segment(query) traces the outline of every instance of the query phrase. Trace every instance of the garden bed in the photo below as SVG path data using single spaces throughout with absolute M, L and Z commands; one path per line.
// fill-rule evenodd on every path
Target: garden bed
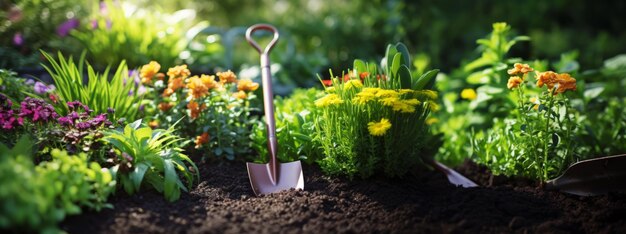
M 109 200 L 116 207 L 99 213 L 89 212 L 68 218 L 59 226 L 70 233 L 150 233 L 209 232 L 222 233 L 309 232 L 326 233 L 349 232 L 355 233 L 386 232 L 508 232 L 551 232 L 626 233 L 626 194 L 618 193 L 593 197 L 582 197 L 553 192 L 547 192 L 528 182 L 511 180 L 499 177 L 490 180 L 489 171 L 466 162 L 459 170 L 481 184 L 492 183 L 490 187 L 463 189 L 450 185 L 442 175 L 433 171 L 420 174 L 414 174 L 398 180 L 375 178 L 366 181 L 360 180 L 336 179 L 323 175 L 317 166 L 304 165 L 305 191 L 288 191 L 261 197 L 255 197 L 250 187 L 244 162 L 222 162 L 210 163 L 198 162 L 201 178 L 199 185 L 188 193 L 183 193 L 179 202 L 167 203 L 160 194 L 145 191 L 134 196 L 127 196 L 121 190 Z

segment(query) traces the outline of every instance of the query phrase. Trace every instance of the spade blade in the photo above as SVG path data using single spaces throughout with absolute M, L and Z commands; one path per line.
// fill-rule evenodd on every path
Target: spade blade
M 597 158 L 578 162 L 572 165 L 566 170 L 564 174 L 557 178 L 546 182 L 546 190 L 558 190 L 562 192 L 583 196 L 589 196 L 605 194 L 609 192 L 626 190 L 626 154 Z

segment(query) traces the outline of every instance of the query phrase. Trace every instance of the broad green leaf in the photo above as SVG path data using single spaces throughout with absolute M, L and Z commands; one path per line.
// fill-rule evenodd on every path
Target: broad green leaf
M 406 65 L 402 64 L 398 70 L 398 71 L 397 75 L 399 76 L 401 84 L 401 88 L 404 89 L 410 89 L 412 88 L 411 81 L 412 80 L 411 73 L 409 69 Z
M 410 56 L 408 49 L 403 43 L 400 42 L 396 44 L 396 49 L 402 56 L 402 64 L 403 64 L 408 67 L 412 66 L 411 65 Z
M 174 201 L 179 199 L 180 195 L 180 191 L 177 182 L 178 178 L 176 174 L 175 168 L 171 160 L 167 159 L 165 160 L 164 161 L 164 194 L 167 200 L 170 201 Z
M 366 64 L 361 60 L 357 59 L 355 59 L 353 65 L 353 69 L 356 70 L 357 74 L 359 74 L 363 72 L 366 72 L 367 70 Z
M 131 171 L 130 177 L 130 181 L 131 180 L 135 188 L 139 191 L 139 189 L 143 180 L 144 176 L 146 172 L 149 168 L 150 167 L 149 162 L 141 162 L 137 164 L 136 164 L 134 169 L 132 173 Z
M 412 86 L 413 90 L 417 90 L 430 89 L 434 86 L 435 80 L 436 77 L 439 71 L 438 69 L 434 69 L 427 72 L 422 75 L 415 81 L 414 81 Z

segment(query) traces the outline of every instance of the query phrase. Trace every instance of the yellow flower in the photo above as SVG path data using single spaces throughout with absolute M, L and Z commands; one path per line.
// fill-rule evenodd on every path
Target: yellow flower
M 434 102 L 428 101 L 430 102 L 427 102 L 428 105 L 433 112 L 437 112 L 440 108 L 438 104 Z
M 205 86 L 209 89 L 215 88 L 217 86 L 217 82 L 215 81 L 215 77 L 212 75 L 203 75 L 205 74 L 201 75 L 200 79 Z
M 554 72 L 550 71 L 546 71 L 541 73 L 537 72 L 537 81 L 536 85 L 541 88 L 543 85 L 547 85 L 548 89 L 552 89 L 554 87 L 558 80 L 558 74 Z
M 327 93 L 334 93 L 336 91 L 334 86 L 330 86 L 332 87 L 326 87 L 325 90 Z
M 249 79 L 243 79 L 238 81 L 237 87 L 239 91 L 244 91 L 248 92 L 257 90 L 259 86 L 259 84 Z
M 209 132 L 205 132 L 198 136 L 196 137 L 195 142 L 196 146 L 195 147 L 196 149 L 200 148 L 203 144 L 205 144 L 209 142 L 210 137 L 208 133 Z
M 352 102 L 356 104 L 363 105 L 372 100 L 375 98 L 375 95 L 369 92 L 362 92 L 364 91 L 360 92 L 353 98 Z
M 151 83 L 152 79 L 159 71 L 161 67 L 159 63 L 155 61 L 151 61 L 149 64 L 142 66 L 141 70 L 140 71 L 140 76 L 142 79 L 142 83 L 147 84 Z
M 520 83 L 524 82 L 523 81 L 520 77 L 516 76 L 512 76 L 514 77 L 510 77 L 507 84 L 508 89 L 513 89 L 518 87 Z
M 370 134 L 370 135 L 377 136 L 381 136 L 386 134 L 386 133 L 391 127 L 392 126 L 388 119 L 384 118 L 383 118 L 378 122 L 369 122 L 368 125 L 368 130 Z
M 409 94 L 414 93 L 414 90 L 410 89 L 400 89 L 399 92 L 400 95 Z
M 320 98 L 314 102 L 315 106 L 320 107 L 325 107 L 333 105 L 338 105 L 343 103 L 344 101 L 336 94 L 327 94 L 327 95 L 321 98 Z
M 432 90 L 419 90 L 421 91 L 416 91 L 417 95 L 423 99 L 421 100 L 436 100 L 438 96 L 437 92 Z
M 399 93 L 394 90 L 381 89 L 376 92 L 375 96 L 381 98 L 391 98 L 389 97 L 397 98 L 399 95 Z
M 343 88 L 344 90 L 348 90 L 354 88 L 361 88 L 363 85 L 361 81 L 359 80 L 349 80 L 343 84 Z
M 187 69 L 187 65 L 179 65 L 181 66 L 176 66 L 168 69 L 167 75 L 168 75 L 170 79 L 179 78 L 186 78 L 190 75 L 190 71 Z
M 515 63 L 513 68 L 508 70 L 507 73 L 510 75 L 526 74 L 530 72 L 535 71 L 527 64 Z
M 387 97 L 379 100 L 384 106 L 393 106 L 398 102 L 400 101 L 399 98 L 395 97 Z
M 242 90 L 239 91 L 234 93 L 233 92 L 232 96 L 239 99 L 243 99 L 247 98 L 247 94 Z
M 219 77 L 220 82 L 225 84 L 228 83 L 236 83 L 237 81 L 237 77 L 232 71 L 228 70 L 225 72 L 219 72 L 215 74 Z
M 460 95 L 461 95 L 461 98 L 469 100 L 473 100 L 476 99 L 477 95 L 474 89 L 469 88 L 467 89 L 463 89 Z
M 402 113 L 413 113 L 415 112 L 415 108 L 413 105 L 407 104 L 409 103 L 402 101 L 397 102 L 393 103 L 392 108 L 393 111 L 398 111 Z
M 374 95 L 375 95 L 381 90 L 380 88 L 376 88 L 366 87 L 367 88 L 363 88 L 361 92 L 366 93 L 370 93 Z
M 187 88 L 189 89 L 188 94 L 191 97 L 195 98 L 199 98 L 203 97 L 207 95 L 209 90 L 198 76 L 194 76 L 188 79 Z
M 406 100 L 402 100 L 402 102 L 407 104 L 408 105 L 414 105 L 412 106 L 419 105 L 421 102 L 419 100 L 415 99 L 408 99 Z
M 426 122 L 427 125 L 431 125 L 438 122 L 438 119 L 433 117 L 428 117 L 425 122 Z

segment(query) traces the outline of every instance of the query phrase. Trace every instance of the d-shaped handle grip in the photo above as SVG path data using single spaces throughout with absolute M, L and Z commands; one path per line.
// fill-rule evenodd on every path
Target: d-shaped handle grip
M 260 54 L 269 54 L 270 50 L 274 47 L 279 38 L 279 34 L 277 30 L 274 26 L 266 24 L 255 24 L 247 29 L 245 37 L 249 44 L 251 44 L 259 53 Z M 259 46 L 257 42 L 252 38 L 252 33 L 258 30 L 264 30 L 269 31 L 273 33 L 273 38 L 267 46 L 263 49 Z

